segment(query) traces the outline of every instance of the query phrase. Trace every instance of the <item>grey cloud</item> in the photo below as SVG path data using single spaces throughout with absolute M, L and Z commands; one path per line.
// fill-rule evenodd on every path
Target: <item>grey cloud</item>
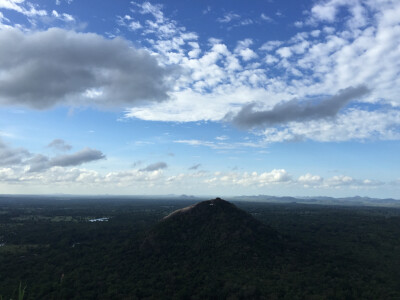
M 293 100 L 275 105 L 274 109 L 267 111 L 254 111 L 255 103 L 250 104 L 243 107 L 238 114 L 233 117 L 231 121 L 240 128 L 250 128 L 258 126 L 272 126 L 292 122 L 297 122 L 313 120 L 327 118 L 336 116 L 340 110 L 342 108 L 353 99 L 366 95 L 370 91 L 366 86 L 362 85 L 357 87 L 349 87 L 340 91 L 335 95 L 316 104 L 302 103 L 297 100 Z
M 45 170 L 49 168 L 50 167 L 49 162 L 49 158 L 46 156 L 39 154 L 37 154 L 32 158 L 26 161 L 26 162 L 29 166 L 29 172 L 37 172 Z
M 102 107 L 117 107 L 134 105 L 142 101 L 160 101 L 168 98 L 167 93 L 169 89 L 166 82 L 172 71 L 160 66 L 157 61 L 148 51 L 133 48 L 129 42 L 120 38 L 109 40 L 92 33 L 79 33 L 56 28 L 45 31 L 30 33 L 24 33 L 16 29 L 8 29 L 0 31 L 0 71 L 2 75 L 0 81 L 0 105 L 10 105 L 25 106 L 37 109 L 45 109 L 59 104 L 68 105 L 96 105 Z
M 191 170 L 197 170 L 201 165 L 202 164 L 197 164 L 192 166 L 188 169 Z
M 76 166 L 85 163 L 102 159 L 105 159 L 105 156 L 101 151 L 89 148 L 85 148 L 73 154 L 67 155 L 60 155 L 53 158 L 49 161 L 50 166 L 60 166 L 64 167 L 69 166 Z
M 158 163 L 151 164 L 149 165 L 145 168 L 139 170 L 139 171 L 143 171 L 147 172 L 156 171 L 158 170 L 167 168 L 167 164 L 164 162 L 156 162 Z
M 29 166 L 29 172 L 36 172 L 43 171 L 52 167 L 57 166 L 65 167 L 72 166 L 77 166 L 86 163 L 106 158 L 102 152 L 98 150 L 87 148 L 85 148 L 73 154 L 65 155 L 59 155 L 52 158 L 39 154 L 36 155 L 32 158 L 26 161 Z
M 48 145 L 49 148 L 53 148 L 60 151 L 67 151 L 72 149 L 72 146 L 66 143 L 64 140 L 60 139 L 55 139 L 50 143 Z
M 32 155 L 26 149 L 22 148 L 12 148 L 7 145 L 1 140 L 0 141 L 0 166 L 4 166 L 21 165 L 24 159 Z

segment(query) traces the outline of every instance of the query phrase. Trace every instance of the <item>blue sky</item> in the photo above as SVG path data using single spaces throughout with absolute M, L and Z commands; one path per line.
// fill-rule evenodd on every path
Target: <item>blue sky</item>
M 323 195 L 340 197 L 345 196 L 400 197 L 400 2 L 394 0 L 248 1 L 190 1 L 97 1 L 57 0 L 47 1 L 0 0 L 0 193 L 138 194 L 249 195 L 261 194 L 303 196 Z

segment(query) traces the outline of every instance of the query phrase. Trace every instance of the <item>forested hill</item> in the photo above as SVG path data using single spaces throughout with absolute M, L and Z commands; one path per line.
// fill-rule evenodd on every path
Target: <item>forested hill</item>
M 148 232 L 141 249 L 146 256 L 155 255 L 169 258 L 177 261 L 182 260 L 188 264 L 196 264 L 199 255 L 204 264 L 207 260 L 212 260 L 214 264 L 219 264 L 223 261 L 237 263 L 239 259 L 243 263 L 250 264 L 253 258 L 264 256 L 268 254 L 270 260 L 276 255 L 281 253 L 284 243 L 282 236 L 274 229 L 264 224 L 248 213 L 238 208 L 233 204 L 218 198 L 213 200 L 205 201 L 177 210 L 165 217 Z

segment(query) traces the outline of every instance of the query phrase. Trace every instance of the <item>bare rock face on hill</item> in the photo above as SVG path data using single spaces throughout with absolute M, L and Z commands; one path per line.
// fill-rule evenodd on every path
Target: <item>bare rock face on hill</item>
M 261 256 L 278 254 L 283 247 L 282 239 L 277 231 L 265 225 L 246 212 L 238 208 L 230 202 L 217 198 L 213 200 L 204 201 L 176 211 L 167 216 L 156 225 L 148 234 L 142 246 L 142 251 L 150 255 L 155 254 L 172 258 L 187 259 L 194 258 L 202 260 L 219 259 L 229 262 L 230 259 L 239 260 L 256 259 Z

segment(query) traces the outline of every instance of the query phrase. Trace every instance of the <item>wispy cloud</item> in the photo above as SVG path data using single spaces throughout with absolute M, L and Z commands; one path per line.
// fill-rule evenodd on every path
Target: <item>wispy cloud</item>
M 189 166 L 189 170 L 196 170 L 202 165 L 200 164 L 196 164 L 190 167 Z
M 269 23 L 270 23 L 274 22 L 273 18 L 272 18 L 267 15 L 263 13 L 262 13 L 260 17 L 261 17 L 261 19 Z
M 192 146 L 200 146 L 212 148 L 212 149 L 225 150 L 245 148 L 256 148 L 265 147 L 265 144 L 262 142 L 257 143 L 255 142 L 220 142 L 208 141 L 193 139 L 189 139 L 187 140 L 175 140 L 174 143 L 184 144 Z
M 144 168 L 139 170 L 139 171 L 144 172 L 149 172 L 156 171 L 167 168 L 169 166 L 164 162 L 159 162 L 151 164 Z
M 39 16 L 43 16 L 47 15 L 47 11 L 40 9 L 38 10 L 35 5 L 29 2 L 25 2 L 24 0 L 4 0 L 0 1 L 0 8 L 11 10 L 15 11 L 29 17 Z
M 47 147 L 55 149 L 61 151 L 68 151 L 72 149 L 72 146 L 65 142 L 64 140 L 60 139 L 55 139 L 50 143 L 49 143 Z
M 232 12 L 227 12 L 229 13 L 225 13 L 223 17 L 217 19 L 218 22 L 223 23 L 229 23 L 234 20 L 237 20 L 241 18 L 240 15 L 237 14 Z

